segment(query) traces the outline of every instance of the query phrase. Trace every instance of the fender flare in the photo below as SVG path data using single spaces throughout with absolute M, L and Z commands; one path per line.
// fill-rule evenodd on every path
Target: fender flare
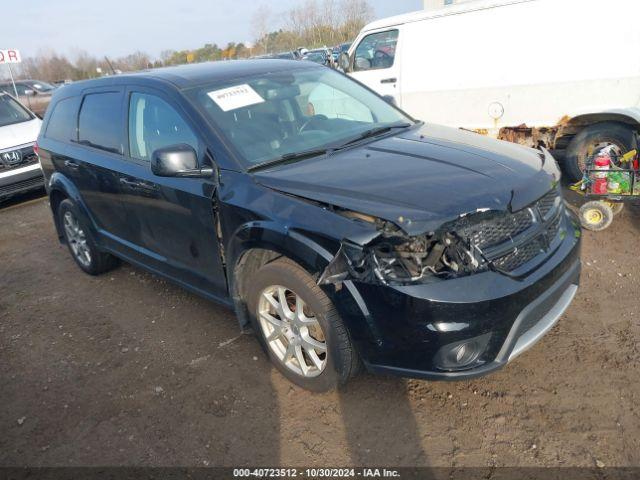
M 85 223 L 90 228 L 88 233 L 94 241 L 97 237 L 97 229 L 89 212 L 87 206 L 74 183 L 70 179 L 60 172 L 54 172 L 51 176 L 46 186 L 47 191 L 50 199 L 54 194 L 54 192 L 60 192 L 66 197 L 72 200 L 76 206 Z M 60 239 L 64 238 L 62 232 L 62 228 L 59 224 L 58 218 L 52 202 L 50 202 L 55 226 Z
M 244 254 L 252 249 L 266 249 L 287 257 L 298 263 L 309 272 L 321 272 L 334 257 L 332 253 L 313 239 L 297 230 L 291 229 L 284 225 L 266 221 L 254 221 L 242 225 L 234 232 L 225 250 L 227 259 L 227 275 L 229 283 L 229 291 L 232 298 L 241 329 L 246 329 L 249 324 L 248 312 L 243 300 L 239 297 L 235 275 L 236 266 Z M 336 293 L 331 291 L 330 287 L 321 287 L 331 299 L 343 318 L 348 323 L 355 321 L 364 321 L 369 327 L 374 342 L 380 344 L 382 340 L 378 334 L 378 330 L 368 308 L 353 281 L 347 280 L 342 284 L 351 299 L 357 307 L 359 315 L 348 315 L 341 308 L 340 302 L 336 301 Z

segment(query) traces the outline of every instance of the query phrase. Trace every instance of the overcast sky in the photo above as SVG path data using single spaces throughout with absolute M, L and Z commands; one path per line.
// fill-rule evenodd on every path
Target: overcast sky
M 89 0 L 31 0 L 17 3 L 20 7 L 8 17 L 3 15 L 4 20 L 0 37 L 0 49 L 15 48 L 20 50 L 23 56 L 31 56 L 43 49 L 51 49 L 71 56 L 78 49 L 97 55 L 121 56 L 140 50 L 156 57 L 162 50 L 196 48 L 210 42 L 225 46 L 228 41 L 250 41 L 253 37 L 251 30 L 251 15 L 262 2 L 246 0 L 117 0 L 99 1 Z M 375 11 L 376 18 L 380 18 L 421 9 L 423 0 L 369 0 Z M 264 3 L 270 5 L 275 13 L 282 15 L 291 7 L 300 4 L 304 0 L 272 0 Z

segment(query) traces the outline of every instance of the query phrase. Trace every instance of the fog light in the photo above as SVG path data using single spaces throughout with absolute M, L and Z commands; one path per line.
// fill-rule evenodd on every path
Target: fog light
M 443 370 L 459 370 L 475 366 L 480 363 L 479 358 L 486 348 L 491 335 L 491 333 L 469 339 L 464 340 L 443 346 L 438 352 L 434 360 L 436 366 Z

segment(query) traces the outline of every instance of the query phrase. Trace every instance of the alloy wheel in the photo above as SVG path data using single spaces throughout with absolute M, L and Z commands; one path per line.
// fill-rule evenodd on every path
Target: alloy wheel
M 301 297 L 291 290 L 283 286 L 273 285 L 263 290 L 259 297 L 257 317 L 268 346 L 277 359 L 290 370 L 303 377 L 315 377 L 321 374 L 326 366 L 327 360 L 327 348 L 325 336 L 321 326 L 315 315 Z
M 65 211 L 63 218 L 63 224 L 65 231 L 67 240 L 75 258 L 85 267 L 89 267 L 91 263 L 91 253 L 87 241 L 86 236 L 77 219 L 71 211 Z

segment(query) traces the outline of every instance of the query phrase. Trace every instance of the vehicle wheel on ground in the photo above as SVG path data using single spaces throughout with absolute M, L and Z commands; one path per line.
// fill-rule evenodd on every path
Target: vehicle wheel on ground
M 588 230 L 599 231 L 606 229 L 612 223 L 614 214 L 611 207 L 608 203 L 601 201 L 589 201 L 580 207 L 580 217 L 582 226 Z
M 585 166 L 585 162 L 589 152 L 596 154 L 605 147 L 612 145 L 614 146 L 614 154 L 621 155 L 630 151 L 633 147 L 633 129 L 629 126 L 620 123 L 612 122 L 604 122 L 587 126 L 582 130 L 572 139 L 567 148 L 564 163 L 565 170 L 572 181 L 576 182 L 582 179 Z
M 605 202 L 611 209 L 614 216 L 616 216 L 622 212 L 624 208 L 624 203 L 620 202 Z
M 247 297 L 247 302 L 254 328 L 263 347 L 278 370 L 292 382 L 306 389 L 319 392 L 333 389 L 344 383 L 357 372 L 359 361 L 348 332 L 332 302 L 306 271 L 289 259 L 281 258 L 263 266 L 252 278 Z
M 80 215 L 78 215 L 76 206 L 71 200 L 67 199 L 61 202 L 58 208 L 58 221 L 62 228 L 66 243 L 73 258 L 80 268 L 87 273 L 93 275 L 97 275 L 112 269 L 118 264 L 118 260 L 110 254 L 100 251 L 87 233 L 88 231 Z

